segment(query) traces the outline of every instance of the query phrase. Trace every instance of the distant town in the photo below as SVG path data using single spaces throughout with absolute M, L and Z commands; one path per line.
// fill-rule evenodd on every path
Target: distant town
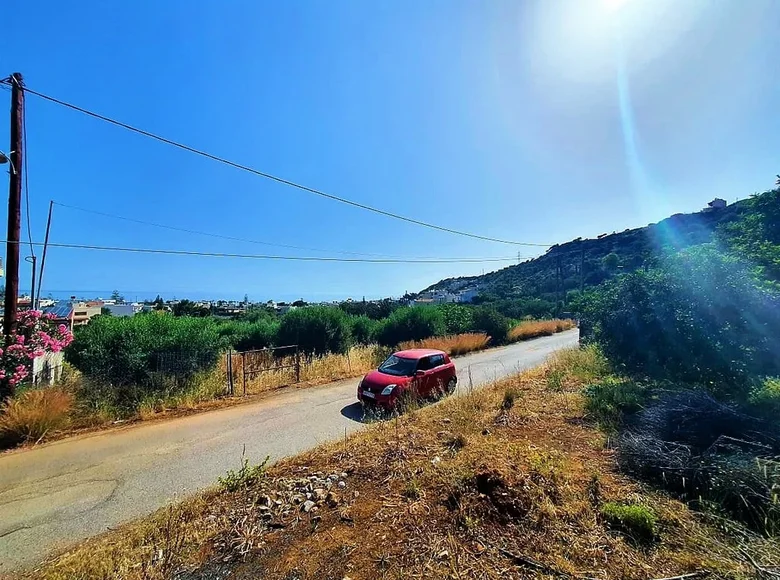
M 242 300 L 202 300 L 174 299 L 166 300 L 159 296 L 153 300 L 139 301 L 127 301 L 118 291 L 114 291 L 110 298 L 80 299 L 74 296 L 66 300 L 58 300 L 51 297 L 40 299 L 36 307 L 45 313 L 52 315 L 55 322 L 67 325 L 72 328 L 88 324 L 91 319 L 99 315 L 107 315 L 119 317 L 130 317 L 140 313 L 155 311 L 163 311 L 178 315 L 212 316 L 226 318 L 239 316 L 254 308 L 264 308 L 282 314 L 294 309 L 315 304 L 329 304 L 334 305 L 359 301 L 373 303 L 391 302 L 404 305 L 419 305 L 453 303 L 472 303 L 479 293 L 478 287 L 454 291 L 432 290 L 414 294 L 406 294 L 399 298 L 387 298 L 371 300 L 350 298 L 323 302 L 307 302 L 302 299 L 290 302 L 270 300 L 252 303 L 247 296 Z M 20 295 L 18 305 L 20 311 L 33 308 L 32 298 L 28 295 Z

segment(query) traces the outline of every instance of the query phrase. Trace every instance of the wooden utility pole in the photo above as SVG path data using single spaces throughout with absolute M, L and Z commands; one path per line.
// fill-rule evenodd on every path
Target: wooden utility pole
M 15 328 L 18 305 L 19 279 L 19 267 L 21 220 L 21 201 L 23 157 L 23 145 L 22 141 L 23 129 L 24 102 L 23 81 L 21 73 L 13 73 L 11 77 L 12 92 L 11 103 L 10 132 L 10 149 L 9 154 L 10 170 L 6 261 L 6 279 L 3 325 L 4 334 L 7 344 L 9 337 Z

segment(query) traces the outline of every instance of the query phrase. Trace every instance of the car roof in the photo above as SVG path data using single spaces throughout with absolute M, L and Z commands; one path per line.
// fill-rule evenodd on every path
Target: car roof
M 447 354 L 442 351 L 434 349 L 409 349 L 407 350 L 398 351 L 394 353 L 397 356 L 402 358 L 417 359 L 432 355 L 442 355 Z

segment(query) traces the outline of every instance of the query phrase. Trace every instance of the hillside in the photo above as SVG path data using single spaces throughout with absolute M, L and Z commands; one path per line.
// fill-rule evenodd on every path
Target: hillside
M 594 286 L 617 273 L 635 270 L 650 262 L 665 249 L 680 249 L 711 241 L 715 230 L 722 224 L 734 221 L 745 210 L 745 200 L 721 209 L 688 214 L 676 214 L 657 223 L 600 236 L 595 239 L 576 239 L 566 243 L 554 245 L 542 256 L 480 276 L 450 278 L 442 280 L 422 291 L 451 291 L 477 289 L 483 296 L 494 299 L 511 298 L 539 298 L 555 302 L 557 294 L 580 288 L 580 263 L 584 265 L 584 287 Z M 556 270 L 558 263 L 561 269 L 562 285 L 558 288 Z M 616 256 L 607 258 L 611 253 Z

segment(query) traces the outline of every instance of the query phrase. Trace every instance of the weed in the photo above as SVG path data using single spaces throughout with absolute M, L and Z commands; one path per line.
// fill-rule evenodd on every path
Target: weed
M 608 378 L 596 384 L 589 386 L 585 391 L 585 408 L 588 414 L 597 421 L 602 428 L 607 431 L 614 431 L 622 422 L 624 414 L 637 412 L 641 409 L 649 397 L 649 391 L 647 387 L 626 379 Z
M 501 410 L 508 411 L 514 407 L 516 400 L 522 396 L 522 394 L 515 386 L 511 386 L 505 390 L 501 405 Z
M 627 535 L 637 542 L 644 543 L 652 541 L 656 535 L 657 518 L 651 509 L 642 505 L 607 502 L 602 507 L 600 513 L 607 523 L 613 528 Z
M 9 444 L 27 441 L 39 441 L 47 435 L 68 425 L 73 407 L 74 398 L 71 392 L 59 387 L 50 387 L 23 391 L 14 398 L 4 403 L 0 409 L 0 438 Z
M 244 452 L 242 452 L 241 466 L 238 471 L 229 470 L 224 477 L 218 477 L 218 484 L 226 491 L 233 492 L 251 485 L 260 479 L 265 475 L 266 466 L 271 456 L 266 456 L 262 463 L 255 465 L 250 465 L 248 458 L 245 457 Z
M 466 436 L 462 434 L 458 434 L 447 440 L 446 444 L 452 451 L 456 452 L 460 450 L 468 444 L 468 440 Z
M 405 487 L 403 491 L 403 495 L 408 498 L 412 500 L 419 500 L 422 496 L 422 492 L 420 484 L 416 479 L 412 478 L 407 481 Z

